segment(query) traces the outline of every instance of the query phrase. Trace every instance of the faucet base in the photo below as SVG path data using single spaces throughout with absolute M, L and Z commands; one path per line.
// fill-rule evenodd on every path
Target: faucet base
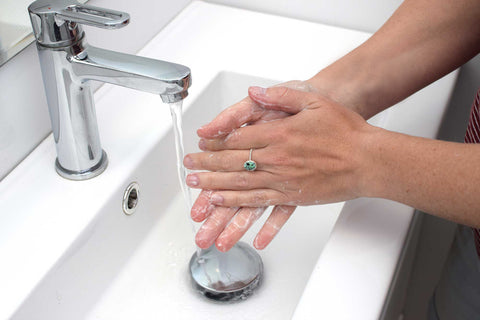
M 63 168 L 60 164 L 57 157 L 55 164 L 55 168 L 58 174 L 62 177 L 71 180 L 79 181 L 80 180 L 85 180 L 93 178 L 99 175 L 104 172 L 108 165 L 108 158 L 106 152 L 102 149 L 102 156 L 99 162 L 94 166 L 86 170 L 80 171 L 74 171 Z

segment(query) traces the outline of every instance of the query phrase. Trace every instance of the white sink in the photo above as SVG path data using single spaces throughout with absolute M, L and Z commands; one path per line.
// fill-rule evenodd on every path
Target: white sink
M 353 202 L 300 208 L 268 248 L 260 252 L 265 268 L 265 280 L 257 292 L 246 301 L 232 304 L 219 304 L 206 300 L 191 289 L 186 265 L 194 251 L 193 234 L 177 178 L 173 136 L 169 111 L 157 96 L 106 84 L 95 95 L 100 132 L 103 146 L 109 156 L 109 167 L 101 176 L 81 183 L 59 178 L 53 167 L 55 152 L 52 137 L 48 138 L 1 183 L 0 190 L 0 318 L 27 319 L 282 319 L 326 318 L 346 319 L 352 314 L 357 319 L 375 319 L 381 314 L 411 220 L 413 209 L 378 199 L 360 199 Z M 286 80 L 307 78 L 368 38 L 369 34 L 203 3 L 195 1 L 141 51 L 141 55 L 177 62 L 191 67 L 194 81 L 184 107 L 184 127 L 187 153 L 196 150 L 196 128 L 208 122 L 223 108 L 243 98 L 249 85 L 267 86 Z M 434 138 L 455 79 L 453 73 L 373 120 L 374 124 L 395 130 Z M 123 191 L 132 182 L 138 182 L 140 195 L 136 212 L 128 217 L 122 210 Z M 356 300 L 352 298 L 364 293 L 365 279 L 373 281 L 366 296 Z M 244 237 L 250 244 L 263 219 Z M 271 42 L 253 35 L 260 30 L 272 34 Z M 285 39 L 290 39 L 293 47 L 285 48 Z M 360 300 L 363 304 L 362 313 L 356 308 Z
M 342 208 L 342 204 L 301 208 L 272 245 L 260 253 L 264 262 L 265 272 L 265 281 L 258 293 L 244 303 L 232 304 L 221 307 L 203 298 L 191 289 L 187 271 L 189 259 L 195 250 L 191 225 L 187 218 L 187 209 L 180 191 L 176 173 L 172 130 L 158 137 L 153 148 L 149 149 L 130 176 L 113 194 L 104 206 L 97 208 L 96 218 L 62 260 L 39 286 L 17 314 L 18 319 L 29 319 L 38 313 L 43 314 L 49 319 L 72 319 L 72 314 L 79 319 L 145 319 L 154 318 L 159 314 L 175 315 L 174 319 L 211 319 L 213 313 L 220 319 L 231 317 L 238 311 L 247 319 L 287 319 L 291 317 L 321 251 Z M 195 134 L 196 129 L 210 120 L 225 107 L 244 97 L 248 85 L 271 85 L 276 82 L 228 72 L 221 72 L 189 106 L 184 116 L 186 150 L 195 151 L 198 140 Z M 139 183 L 140 195 L 137 212 L 127 217 L 122 211 L 123 188 L 130 181 Z M 110 88 L 109 96 L 123 95 L 121 88 Z M 254 235 L 251 231 L 244 241 L 252 243 Z M 157 108 L 169 108 L 156 101 Z M 259 223 L 254 230 L 259 231 Z

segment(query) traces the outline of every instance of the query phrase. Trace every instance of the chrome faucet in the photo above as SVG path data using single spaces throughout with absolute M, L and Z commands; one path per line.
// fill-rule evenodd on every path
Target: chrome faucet
M 190 69 L 183 65 L 105 50 L 87 45 L 81 24 L 110 29 L 121 28 L 129 23 L 129 15 L 125 13 L 81 4 L 75 0 L 37 0 L 28 7 L 36 41 L 57 153 L 55 168 L 62 177 L 74 180 L 83 180 L 95 177 L 104 171 L 108 162 L 106 153 L 101 148 L 92 94 L 89 80 L 95 80 L 159 94 L 164 102 L 171 103 L 184 99 L 187 95 L 191 80 Z

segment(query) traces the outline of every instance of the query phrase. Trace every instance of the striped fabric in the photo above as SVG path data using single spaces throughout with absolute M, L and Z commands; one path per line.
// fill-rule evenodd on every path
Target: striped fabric
M 477 92 L 477 94 L 472 106 L 470 116 L 469 123 L 466 132 L 464 142 L 467 143 L 480 143 L 480 106 L 479 108 L 480 102 L 480 88 Z M 480 229 L 472 229 L 474 233 L 475 245 L 477 253 L 480 259 Z

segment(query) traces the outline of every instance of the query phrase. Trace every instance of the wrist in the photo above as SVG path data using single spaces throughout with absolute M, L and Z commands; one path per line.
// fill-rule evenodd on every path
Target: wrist
M 391 132 L 381 128 L 370 125 L 368 125 L 368 130 L 361 136 L 359 156 L 360 154 L 359 168 L 357 178 L 357 185 L 358 197 L 370 197 L 383 198 L 387 196 L 387 188 L 391 185 L 389 182 L 390 178 L 390 174 L 394 168 L 388 167 L 395 161 L 390 161 L 392 148 L 390 148 L 391 142 Z
M 305 81 L 307 83 L 317 92 L 331 100 L 336 102 L 349 109 L 361 115 L 365 119 L 367 119 L 374 115 L 368 108 L 367 99 L 365 94 L 367 86 L 366 82 L 362 81 L 358 81 L 354 78 L 361 75 L 355 76 L 353 75 L 347 79 L 338 76 L 327 68 L 321 71 L 311 78 Z M 357 84 L 357 82 L 362 83 L 364 84 Z

